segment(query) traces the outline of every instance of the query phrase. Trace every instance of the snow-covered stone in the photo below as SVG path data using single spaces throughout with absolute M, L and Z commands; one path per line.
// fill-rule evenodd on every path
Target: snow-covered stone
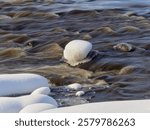
M 18 113 L 20 110 L 29 105 L 39 103 L 45 103 L 50 104 L 56 107 L 59 105 L 57 104 L 56 100 L 49 96 L 40 94 L 31 94 L 31 95 L 16 97 L 0 97 L 0 113 Z
M 71 84 L 65 87 L 72 90 L 78 90 L 82 88 L 82 85 L 78 83 L 75 83 Z
M 33 91 L 31 94 L 41 94 L 46 95 L 50 94 L 50 88 L 48 87 L 42 87 L 40 88 L 39 88 Z
M 43 113 L 149 113 L 150 111 L 150 100 L 146 100 L 146 99 L 144 100 L 134 100 L 122 101 L 118 101 L 102 102 L 94 103 L 90 103 L 79 105 L 67 107 L 58 108 L 54 109 L 50 109 L 50 110 L 43 111 Z
M 0 96 L 5 96 L 21 94 L 30 93 L 34 91 L 36 89 L 42 87 L 47 87 L 49 86 L 48 81 L 45 77 L 35 74 L 25 73 L 21 73 L 23 74 L 1 74 L 0 77 Z
M 65 46 L 65 48 L 63 54 L 63 56 L 67 63 L 71 65 L 71 66 L 75 66 L 81 63 L 83 63 L 88 62 L 88 58 L 86 61 L 86 58 L 88 54 L 92 49 L 92 44 L 90 42 L 82 40 L 74 40 L 70 42 Z
M 22 109 L 19 113 L 37 113 L 50 109 L 58 108 L 56 106 L 51 104 L 45 103 L 35 103 L 37 104 L 32 104 L 27 106 Z
M 77 91 L 75 95 L 79 97 L 84 95 L 86 93 L 83 91 L 78 91 L 78 93 Z

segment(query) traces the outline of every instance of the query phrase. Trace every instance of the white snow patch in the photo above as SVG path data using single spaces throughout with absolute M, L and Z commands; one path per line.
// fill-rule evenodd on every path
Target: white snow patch
M 36 89 L 42 87 L 47 87 L 49 86 L 48 81 L 45 77 L 35 74 L 25 73 L 21 74 L 1 74 L 0 77 L 0 96 L 4 96 L 20 94 L 30 93 L 34 91 Z
M 78 93 L 77 91 L 75 95 L 79 97 L 84 95 L 86 93 L 83 91 L 78 91 Z
M 150 111 L 150 100 L 133 100 L 129 101 L 119 101 L 103 102 L 95 103 L 91 103 L 80 105 L 79 105 L 68 107 L 59 108 L 55 109 L 53 109 L 47 110 L 42 112 L 45 113 L 141 113 L 139 112 L 145 113 L 149 113 Z
M 50 94 L 50 88 L 46 87 L 42 87 L 40 88 L 39 88 L 33 91 L 31 94 L 41 94 L 46 95 Z
M 28 105 L 34 104 L 37 103 L 45 103 L 50 104 L 56 107 L 58 106 L 57 102 L 51 97 L 46 95 L 38 94 L 34 94 L 36 95 L 31 95 L 16 97 L 0 97 L 0 113 L 17 113 L 22 109 Z
M 78 90 L 82 88 L 82 85 L 78 83 L 75 83 L 71 84 L 65 87 L 72 90 Z
M 88 54 L 92 49 L 92 44 L 90 42 L 82 40 L 74 40 L 70 42 L 65 46 L 65 48 L 63 54 L 63 55 L 65 59 L 66 60 L 67 60 L 66 62 L 73 66 L 75 66 L 81 63 L 88 62 L 85 60 Z
M 56 106 L 51 104 L 45 103 L 35 103 L 37 104 L 32 104 L 27 106 L 22 109 L 19 113 L 37 113 L 50 109 L 58 108 Z

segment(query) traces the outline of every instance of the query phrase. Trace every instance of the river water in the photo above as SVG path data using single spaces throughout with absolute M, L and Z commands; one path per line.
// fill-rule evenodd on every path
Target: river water
M 150 98 L 150 80 L 149 82 L 150 73 L 150 0 L 53 0 L 53 2 L 50 0 L 27 0 L 23 1 L 19 0 L 10 0 L 4 1 L 0 0 L 0 73 L 21 73 L 25 72 L 41 74 L 47 78 L 52 85 L 52 94 L 62 106 L 72 105 L 90 102 L 95 102 L 115 100 L 120 100 L 143 99 Z M 102 58 L 97 58 L 92 64 L 88 64 L 88 67 L 72 67 L 60 61 L 63 54 L 63 49 L 67 43 L 74 39 L 82 39 L 90 41 L 93 45 L 93 49 L 106 54 L 106 56 Z M 64 86 L 76 82 L 81 83 L 84 87 L 82 90 L 86 92 L 84 96 L 80 97 L 75 96 L 76 91 L 69 91 Z M 123 42 L 128 43 L 134 46 L 134 50 L 130 52 L 121 52 L 113 49 L 113 46 Z

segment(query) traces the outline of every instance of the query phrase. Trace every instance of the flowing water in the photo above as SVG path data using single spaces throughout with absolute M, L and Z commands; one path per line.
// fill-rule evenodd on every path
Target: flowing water
M 52 94 L 62 106 L 80 104 L 80 103 L 116 100 L 120 100 L 143 99 L 150 98 L 150 67 L 150 0 L 53 0 L 53 2 L 50 0 L 0 0 L 0 74 L 7 73 L 18 73 L 27 72 L 40 74 L 48 78 L 50 83 L 53 84 L 52 90 Z M 67 43 L 74 39 L 82 39 L 87 40 L 93 43 L 93 49 L 98 50 L 100 54 L 94 61 L 80 68 L 78 67 L 72 67 L 60 61 L 63 54 L 63 49 Z M 76 91 L 70 91 L 63 86 L 76 82 L 80 83 L 84 86 L 83 90 L 86 92 L 84 96 L 80 97 L 75 96 Z M 113 46 L 123 42 L 128 43 L 134 46 L 135 50 L 128 52 L 122 52 L 113 49 Z M 101 57 L 101 53 L 105 55 L 104 57 Z

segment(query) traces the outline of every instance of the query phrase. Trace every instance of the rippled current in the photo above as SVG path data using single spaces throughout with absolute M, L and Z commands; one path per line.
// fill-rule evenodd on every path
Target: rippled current
M 90 102 L 95 102 L 115 100 L 145 99 L 150 98 L 150 38 L 150 0 L 53 0 L 53 2 L 50 0 L 0 0 L 0 74 L 7 73 L 18 73 L 27 72 L 40 74 L 46 77 L 52 85 L 52 94 L 62 106 L 72 105 Z M 63 50 L 66 44 L 73 39 L 81 39 L 90 41 L 93 45 L 93 49 L 99 51 L 101 54 L 91 62 L 85 65 L 76 67 L 72 67 L 60 60 L 63 54 Z M 76 82 L 80 83 L 85 87 L 82 89 L 86 92 L 84 96 L 80 97 L 75 96 L 76 91 L 69 91 L 63 86 Z M 114 49 L 113 46 L 121 42 L 130 44 L 133 46 L 134 50 L 127 52 L 119 51 Z

